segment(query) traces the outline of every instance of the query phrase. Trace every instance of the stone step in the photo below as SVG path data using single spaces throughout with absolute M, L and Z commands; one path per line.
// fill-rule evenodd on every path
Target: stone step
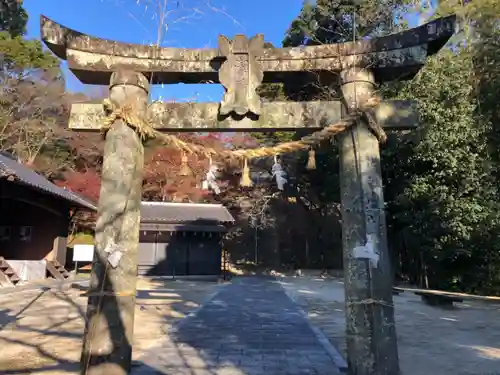
M 22 280 L 20 278 L 16 273 L 10 266 L 6 260 L 2 257 L 0 257 L 0 286 L 14 286 Z

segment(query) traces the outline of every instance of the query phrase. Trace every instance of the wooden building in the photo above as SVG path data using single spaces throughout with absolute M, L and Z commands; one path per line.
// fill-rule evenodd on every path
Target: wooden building
M 140 241 L 138 255 L 138 271 L 140 275 L 155 276 L 217 276 L 221 275 L 222 239 L 229 225 L 234 222 L 234 218 L 223 205 L 215 204 L 181 203 L 163 202 L 141 202 L 141 222 Z
M 80 209 L 91 210 L 96 210 L 96 206 L 68 190 L 57 186 L 26 166 L 19 163 L 8 154 L 0 152 L 0 256 L 8 260 L 39 261 L 43 260 L 56 261 L 63 265 L 66 261 L 67 239 L 71 214 Z

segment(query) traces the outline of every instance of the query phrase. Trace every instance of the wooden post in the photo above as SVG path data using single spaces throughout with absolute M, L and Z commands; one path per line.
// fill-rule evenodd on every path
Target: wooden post
M 129 373 L 131 364 L 137 272 L 137 251 L 139 238 L 140 208 L 142 189 L 144 149 L 140 138 L 137 133 L 122 120 L 117 120 L 106 134 L 100 194 L 96 227 L 96 248 L 92 270 L 88 301 L 87 318 L 81 361 L 81 375 L 124 375 Z M 125 70 L 112 73 L 110 85 L 110 100 L 115 107 L 130 105 L 140 115 L 145 115 L 147 107 L 149 85 L 146 78 L 141 74 Z
M 399 367 L 392 292 L 392 280 L 388 250 L 378 141 L 366 124 L 361 121 L 339 137 L 340 147 L 340 165 L 342 216 L 342 228 L 344 263 L 346 308 L 346 330 L 349 373 L 353 375 L 399 375 Z M 341 72 L 341 85 L 347 111 L 352 110 L 374 94 L 374 78 L 370 71 L 357 68 L 353 68 Z

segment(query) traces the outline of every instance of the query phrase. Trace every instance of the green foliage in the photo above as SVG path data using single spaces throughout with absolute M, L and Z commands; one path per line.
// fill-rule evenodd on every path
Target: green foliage
M 455 38 L 452 49 L 444 50 L 437 56 L 429 60 L 426 66 L 413 81 L 385 88 L 386 95 L 397 95 L 402 98 L 418 100 L 423 123 L 420 131 L 407 134 L 393 134 L 388 145 L 383 152 L 383 165 L 386 182 L 386 199 L 388 203 L 388 218 L 392 247 L 401 261 L 401 273 L 408 275 L 412 281 L 428 286 L 480 293 L 500 293 L 500 247 L 496 236 L 500 233 L 499 176 L 500 137 L 498 97 L 500 93 L 498 16 L 500 12 L 498 0 L 479 0 L 468 6 L 457 8 L 443 2 L 437 13 L 448 14 L 454 10 L 460 15 L 464 31 Z
M 87 233 L 79 232 L 69 238 L 67 247 L 69 248 L 73 248 L 75 244 L 76 245 L 94 245 L 95 241 L 95 239 L 92 235 L 92 234 Z
M 485 136 L 487 129 L 476 117 L 478 103 L 474 100 L 473 65 L 469 50 L 461 50 L 456 53 L 444 50 L 437 57 L 429 59 L 425 69 L 412 81 L 400 88 L 398 97 L 418 100 L 422 123 L 420 130 L 401 136 L 393 136 L 392 141 L 383 152 L 383 164 L 388 188 L 386 189 L 392 240 L 396 242 L 397 238 L 405 242 L 411 258 L 424 259 L 424 265 L 430 269 L 429 282 L 438 287 L 452 287 L 460 278 L 460 270 L 453 265 L 463 263 L 465 258 L 471 256 L 471 241 L 480 225 L 491 215 L 497 193 L 494 181 L 491 177 L 492 167 L 486 162 L 488 155 Z M 407 272 L 419 272 L 423 270 L 407 270 Z
M 50 53 L 43 50 L 41 42 L 37 40 L 28 40 L 24 38 L 28 19 L 28 15 L 23 7 L 22 0 L 0 0 L 0 52 L 3 69 L 9 71 L 15 70 L 18 73 L 25 70 L 40 69 L 47 69 L 59 66 L 59 61 Z
M 0 53 L 3 57 L 3 68 L 18 70 L 35 69 L 46 69 L 59 66 L 59 61 L 49 52 L 43 51 L 41 42 L 37 40 L 27 40 L 20 36 L 13 37 L 7 32 L 0 32 Z
M 0 0 L 0 31 L 4 31 L 13 37 L 16 37 L 24 35 L 26 31 L 26 26 L 28 19 L 27 13 L 23 7 L 21 0 Z
M 401 0 L 317 0 L 314 4 L 310 2 L 305 3 L 299 15 L 292 23 L 283 42 L 283 46 L 316 45 L 338 43 L 349 41 L 363 37 L 371 37 L 380 36 L 397 30 L 407 25 L 401 16 L 412 7 L 414 1 Z
M 500 232 L 500 194 L 497 187 L 500 181 L 500 108 L 498 101 L 500 94 L 500 30 L 497 25 L 500 14 L 500 0 L 479 0 L 458 6 L 455 1 L 438 2 L 435 17 L 457 12 L 463 30 L 436 56 L 429 59 L 424 69 L 410 82 L 395 82 L 380 87 L 384 97 L 418 100 L 422 123 L 418 130 L 390 133 L 388 142 L 382 149 L 382 163 L 387 211 L 390 251 L 399 263 L 396 267 L 399 274 L 422 286 L 451 289 L 469 292 L 500 294 L 500 243 L 497 239 Z M 337 0 L 318 1 L 305 3 L 299 16 L 292 22 L 283 42 L 284 46 L 312 45 L 350 41 L 354 38 L 379 36 L 406 27 L 404 22 L 393 22 L 415 6 L 414 1 L 360 1 L 355 5 Z M 318 170 L 305 172 L 304 167 L 307 154 L 300 154 L 294 162 L 296 181 L 302 194 L 315 203 L 315 210 L 338 200 L 338 153 L 329 143 L 317 151 Z M 265 85 L 260 89 L 263 96 L 275 100 L 310 100 L 325 97 L 324 83 L 307 77 L 293 85 Z M 261 142 L 270 143 L 289 140 L 290 134 L 262 137 Z M 355 28 L 353 24 L 353 9 L 357 16 Z M 330 91 L 326 95 L 339 95 Z
M 318 45 L 340 43 L 367 38 L 376 37 L 399 31 L 407 26 L 402 17 L 405 12 L 412 8 L 414 0 L 318 0 L 313 3 L 309 1 L 305 3 L 299 15 L 292 23 L 285 36 L 283 43 L 283 47 L 292 47 L 302 45 Z M 302 79 L 297 79 L 293 82 L 289 82 L 284 86 L 285 95 L 292 100 L 330 100 L 338 95 L 335 91 L 324 88 L 330 86 L 335 76 L 318 77 L 305 74 Z

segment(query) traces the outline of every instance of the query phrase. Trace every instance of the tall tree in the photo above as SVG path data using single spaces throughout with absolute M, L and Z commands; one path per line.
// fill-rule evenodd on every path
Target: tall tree
M 43 51 L 41 42 L 37 40 L 27 40 L 25 37 L 28 15 L 23 6 L 23 0 L 0 0 L 0 51 L 2 68 L 10 70 L 14 69 L 19 70 L 43 68 L 44 69 L 60 66 L 58 60 L 48 52 Z
M 404 16 L 414 7 L 414 0 L 318 0 L 314 2 L 305 2 L 303 8 L 286 33 L 283 43 L 283 47 L 293 47 L 303 45 L 317 45 L 341 43 L 361 39 L 377 37 L 399 31 L 407 26 Z M 321 77 L 308 75 L 301 80 L 296 80 L 292 83 L 287 83 L 284 87 L 285 95 L 292 100 L 330 99 L 339 96 L 334 87 L 336 80 L 335 75 L 325 75 Z
M 498 78 L 498 19 L 500 9 L 498 0 L 479 0 L 471 3 L 440 2 L 434 16 L 458 13 L 462 30 L 454 39 L 447 50 L 432 58 L 413 81 L 398 85 L 399 97 L 418 100 L 424 127 L 411 134 L 393 134 L 391 142 L 383 152 L 383 157 L 392 245 L 400 257 L 402 270 L 413 281 L 425 286 L 489 293 L 500 293 L 498 271 L 500 264 L 498 246 L 493 238 L 499 231 L 498 182 L 500 134 L 498 127 L 499 106 L 496 98 L 500 92 L 500 82 Z
M 422 116 L 422 128 L 411 133 L 393 132 L 382 152 L 391 249 L 401 264 L 401 271 L 414 281 L 424 286 L 451 288 L 459 290 L 500 293 L 499 269 L 500 265 L 500 252 L 494 238 L 500 231 L 498 183 L 500 179 L 500 111 L 497 98 L 500 94 L 500 50 L 498 21 L 500 14 L 500 0 L 454 1 L 371 1 L 345 2 L 334 0 L 306 2 L 299 16 L 292 22 L 283 42 L 284 46 L 312 45 L 341 42 L 378 36 L 405 28 L 404 15 L 421 6 L 434 11 L 433 18 L 454 13 L 458 15 L 462 29 L 443 52 L 432 58 L 413 81 L 384 85 L 381 89 L 384 96 L 418 100 Z M 306 156 L 295 159 L 297 184 L 311 196 L 322 197 L 324 203 L 336 201 L 335 194 L 325 194 L 321 192 L 332 192 L 337 180 L 336 173 L 325 178 L 322 163 L 327 164 L 330 171 L 336 171 L 332 167 L 337 164 L 335 148 L 329 144 L 318 150 L 318 171 L 306 172 L 302 169 Z M 304 81 L 283 85 L 265 85 L 260 88 L 262 96 L 274 99 L 306 100 L 337 97 L 334 84 L 325 90 L 330 83 L 313 77 L 305 77 Z M 295 135 L 289 133 L 260 139 L 269 143 L 285 140 Z
M 283 46 L 312 45 L 329 44 L 350 41 L 355 39 L 376 37 L 393 32 L 401 28 L 405 27 L 406 23 L 403 17 L 414 5 L 414 1 L 410 0 L 318 0 L 314 2 L 306 2 L 299 15 L 292 23 L 283 41 Z
M 0 150 L 12 152 L 19 160 L 32 164 L 48 144 L 55 141 L 54 136 L 58 121 L 65 110 L 64 91 L 64 84 L 57 59 L 48 52 L 44 51 L 39 40 L 27 40 L 24 36 L 27 20 L 27 14 L 22 5 L 22 1 L 15 1 L 3 0 L 0 4 L 0 59 L 1 63 L 0 80 L 3 89 L 0 95 Z
M 0 31 L 5 31 L 13 37 L 21 36 L 25 34 L 28 17 L 27 13 L 24 8 L 22 0 L 0 0 Z

